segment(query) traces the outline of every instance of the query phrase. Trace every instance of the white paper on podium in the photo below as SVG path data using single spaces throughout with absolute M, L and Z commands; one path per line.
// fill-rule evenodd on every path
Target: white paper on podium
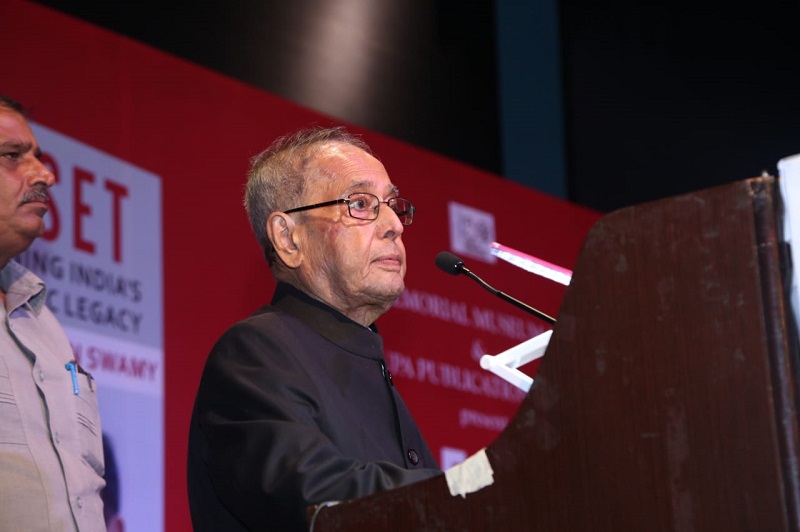
M 800 153 L 783 159 L 778 162 L 779 184 L 785 206 L 784 213 L 784 239 L 790 246 L 791 258 L 793 266 L 792 272 L 790 300 L 795 317 L 800 328 L 800 298 L 798 294 L 800 270 Z

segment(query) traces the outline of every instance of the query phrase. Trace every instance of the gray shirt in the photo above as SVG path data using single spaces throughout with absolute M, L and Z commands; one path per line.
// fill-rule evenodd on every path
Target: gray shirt
M 46 305 L 46 289 L 43 281 L 14 261 L 10 261 L 0 272 L 0 286 L 6 295 L 5 307 L 0 305 L 0 438 L 0 531 L 105 531 L 100 493 L 105 484 L 101 428 L 97 402 L 96 383 L 77 366 L 67 366 L 73 359 L 72 349 L 61 327 Z

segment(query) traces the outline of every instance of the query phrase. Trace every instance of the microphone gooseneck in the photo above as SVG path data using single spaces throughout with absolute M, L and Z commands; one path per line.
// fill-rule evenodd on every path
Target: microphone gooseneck
M 465 267 L 463 260 L 451 253 L 446 251 L 442 251 L 436 255 L 435 262 L 437 267 L 449 274 L 454 275 L 464 274 L 475 281 L 488 291 L 506 301 L 550 324 L 555 324 L 556 320 L 552 317 L 492 287 L 482 279 Z

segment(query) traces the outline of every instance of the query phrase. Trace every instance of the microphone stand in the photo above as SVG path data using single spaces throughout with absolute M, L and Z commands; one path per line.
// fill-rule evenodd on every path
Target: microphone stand
M 556 320 L 552 317 L 532 307 L 505 293 L 494 288 L 487 283 L 464 266 L 461 266 L 460 269 L 463 273 L 478 283 L 486 289 L 502 299 L 534 315 L 540 319 L 552 325 L 556 323 Z
M 516 369 L 543 356 L 548 345 L 553 331 L 549 330 L 496 355 L 484 354 L 480 359 L 480 366 L 527 393 L 533 385 L 533 378 Z M 480 284 L 484 288 L 504 300 L 552 325 L 556 322 L 554 318 L 492 287 L 482 279 L 460 263 L 455 267 L 461 272 Z
M 519 367 L 543 356 L 553 331 L 548 330 L 497 355 L 484 354 L 479 361 L 482 368 L 493 373 L 527 393 L 533 384 L 533 379 L 517 369 Z M 436 258 L 436 265 L 448 274 L 455 275 L 463 273 L 478 283 L 488 291 L 506 301 L 552 325 L 556 322 L 554 318 L 494 288 L 479 277 L 466 268 L 462 260 L 448 252 L 440 252 Z

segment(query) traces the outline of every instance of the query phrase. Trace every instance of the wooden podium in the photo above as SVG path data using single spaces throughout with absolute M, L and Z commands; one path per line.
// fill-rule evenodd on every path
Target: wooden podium
M 450 495 L 444 476 L 320 510 L 314 522 L 314 532 L 350 530 L 423 531 L 697 531 L 779 531 L 800 529 L 800 476 L 797 404 L 798 351 L 796 333 L 782 268 L 790 262 L 780 240 L 781 203 L 775 178 L 757 178 L 616 211 L 603 218 L 589 231 L 533 386 L 505 431 L 485 450 L 493 471 L 493 484 L 463 497 Z

